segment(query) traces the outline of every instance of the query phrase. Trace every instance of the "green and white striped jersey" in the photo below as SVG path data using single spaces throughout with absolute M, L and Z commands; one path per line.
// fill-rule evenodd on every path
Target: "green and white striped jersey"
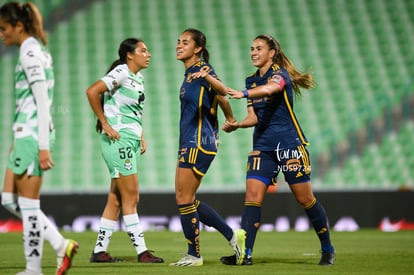
M 13 123 L 14 138 L 21 138 L 31 136 L 37 140 L 38 138 L 38 125 L 36 103 L 30 88 L 33 83 L 40 81 L 46 81 L 48 89 L 48 100 L 47 104 L 49 111 L 48 122 L 50 131 L 53 131 L 53 124 L 51 114 L 51 106 L 53 98 L 54 78 L 52 57 L 45 47 L 33 37 L 30 37 L 21 44 L 20 48 L 19 59 L 15 69 L 15 90 L 16 110 Z
M 107 120 L 111 127 L 122 135 L 128 136 L 132 138 L 140 140 L 142 135 L 142 116 L 145 97 L 144 88 L 144 76 L 139 72 L 135 74 L 131 72 L 126 64 L 122 64 L 117 66 L 101 79 L 105 84 L 108 90 L 104 95 L 104 113 Z

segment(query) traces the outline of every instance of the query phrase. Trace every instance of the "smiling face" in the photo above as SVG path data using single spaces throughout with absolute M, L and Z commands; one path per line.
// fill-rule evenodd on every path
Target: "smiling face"
M 131 67 L 130 69 L 135 72 L 141 71 L 140 70 L 148 67 L 150 62 L 151 54 L 148 49 L 145 43 L 143 42 L 139 42 L 138 41 L 137 46 L 133 52 L 128 53 L 128 63 Z
M 19 22 L 14 26 L 0 18 L 0 37 L 2 40 L 5 46 L 10 46 L 15 45 L 19 46 L 21 44 L 22 38 L 22 34 L 24 34 L 25 33 L 21 22 Z
M 266 41 L 262 39 L 255 39 L 252 44 L 250 54 L 253 65 L 258 68 L 261 68 L 269 66 L 272 64 L 272 60 L 274 55 L 275 55 L 275 50 L 270 48 Z
M 176 59 L 182 61 L 186 64 L 190 64 L 190 65 L 195 63 L 195 61 L 199 59 L 198 55 L 202 49 L 202 47 L 198 47 L 195 42 L 190 32 L 183 32 L 178 39 L 176 47 Z

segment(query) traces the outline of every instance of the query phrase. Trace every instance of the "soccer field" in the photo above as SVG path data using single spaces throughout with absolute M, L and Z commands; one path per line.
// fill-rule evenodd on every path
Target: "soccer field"
M 154 250 L 155 254 L 164 258 L 166 263 L 160 264 L 147 264 L 137 263 L 135 253 L 125 232 L 115 232 L 108 251 L 114 256 L 124 258 L 123 262 L 118 263 L 104 264 L 89 263 L 89 257 L 94 245 L 96 237 L 96 232 L 74 233 L 64 233 L 65 237 L 73 238 L 79 242 L 80 249 L 68 274 L 142 274 L 146 273 L 159 274 L 275 274 L 413 274 L 414 268 L 414 231 L 406 231 L 387 233 L 374 230 L 360 230 L 356 232 L 332 232 L 332 237 L 337 253 L 335 264 L 331 266 L 318 266 L 319 256 L 319 243 L 313 231 L 303 232 L 258 232 L 253 258 L 254 266 L 226 266 L 220 263 L 219 258 L 224 255 L 229 255 L 233 252 L 225 240 L 219 233 L 201 232 L 201 251 L 204 261 L 204 265 L 200 267 L 170 267 L 168 264 L 179 259 L 182 253 L 186 252 L 186 246 L 182 233 L 164 232 L 149 232 L 145 233 L 148 248 Z M 0 235 L 1 254 L 0 261 L 0 274 L 14 274 L 24 269 L 24 260 L 20 233 L 6 233 Z M 43 261 L 44 274 L 54 274 L 55 268 L 55 259 L 50 246 L 46 243 Z

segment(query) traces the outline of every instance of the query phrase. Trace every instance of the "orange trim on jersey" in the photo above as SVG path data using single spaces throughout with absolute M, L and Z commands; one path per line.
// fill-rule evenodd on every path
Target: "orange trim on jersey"
M 299 126 L 298 121 L 297 121 L 292 108 L 289 102 L 287 95 L 286 90 L 284 90 L 284 99 L 288 109 L 290 116 L 300 138 L 302 143 L 306 145 L 309 145 L 310 143 L 306 141 L 301 130 Z

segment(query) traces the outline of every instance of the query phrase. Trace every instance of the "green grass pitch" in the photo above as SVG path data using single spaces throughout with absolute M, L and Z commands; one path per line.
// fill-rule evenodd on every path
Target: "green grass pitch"
M 232 254 L 232 250 L 224 238 L 217 232 L 201 231 L 201 251 L 204 261 L 204 265 L 200 267 L 172 267 L 168 264 L 178 260 L 186 250 L 186 244 L 182 233 L 164 232 L 145 232 L 147 247 L 155 252 L 155 254 L 164 258 L 165 264 L 147 264 L 137 263 L 135 253 L 125 232 L 115 232 L 108 251 L 114 256 L 123 258 L 125 262 L 106 264 L 89 263 L 89 258 L 96 239 L 96 232 L 73 233 L 63 232 L 66 237 L 79 241 L 80 249 L 68 274 L 115 274 L 120 275 L 131 274 L 225 274 L 329 274 L 414 274 L 414 231 L 406 231 L 386 233 L 373 229 L 364 229 L 356 232 L 332 232 L 331 234 L 337 254 L 334 266 L 318 266 L 319 256 L 319 243 L 314 232 L 259 232 L 256 241 L 255 250 L 253 256 L 254 266 L 226 266 L 220 263 L 219 257 Z M 21 233 L 2 233 L 0 237 L 0 274 L 14 274 L 24 269 L 24 259 Z M 54 254 L 49 244 L 45 243 L 43 262 L 43 273 L 46 275 L 55 273 L 55 261 Z

